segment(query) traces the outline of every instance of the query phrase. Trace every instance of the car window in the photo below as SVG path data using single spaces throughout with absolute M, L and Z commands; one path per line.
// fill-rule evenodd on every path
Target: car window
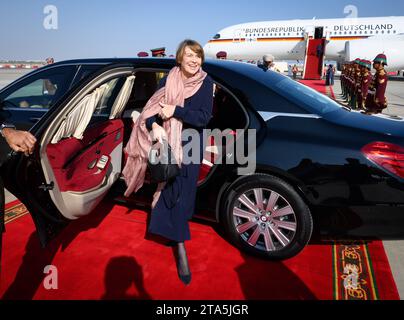
M 112 99 L 113 96 L 117 97 L 113 93 L 117 91 L 118 87 L 121 88 L 123 84 L 123 80 L 122 78 L 119 78 L 108 81 L 107 88 L 103 94 L 96 108 L 94 113 L 103 115 L 108 116 L 110 115 L 111 109 L 115 100 L 115 99 L 116 98 Z
M 295 81 L 286 78 L 275 84 L 278 93 L 287 98 L 293 100 L 296 104 L 305 106 L 315 113 L 319 113 L 323 114 L 337 110 L 341 109 L 340 105 L 331 99 L 324 95 L 307 86 L 301 84 Z
M 16 108 L 21 109 L 25 108 L 34 109 L 42 109 L 49 110 L 58 98 L 62 96 L 69 88 L 76 69 L 76 66 L 64 66 L 62 67 L 55 67 L 33 75 L 27 78 L 6 90 L 0 98 L 2 102 L 2 107 L 10 109 Z
M 152 96 L 158 89 L 162 84 L 162 79 L 169 73 L 163 70 L 155 71 L 157 70 L 147 70 L 143 69 L 135 72 L 135 79 L 131 95 L 127 104 L 127 110 L 137 109 L 141 109 L 145 106 L 148 101 Z
M 81 65 L 79 70 L 73 81 L 73 85 L 77 83 L 89 75 L 99 70 L 104 66 L 102 65 Z
M 125 82 L 125 77 L 121 77 L 110 80 L 107 84 L 107 89 L 103 93 L 94 111 L 91 121 L 91 123 L 102 121 L 109 118 L 110 114 L 111 114 L 111 110 L 118 95 L 120 90 Z
M 290 78 L 276 72 L 264 72 L 256 66 L 245 63 L 231 63 L 232 70 L 229 73 L 227 67 L 222 69 L 221 73 L 231 78 L 234 74 L 234 86 L 239 88 L 241 83 L 244 87 L 239 90 L 247 92 L 252 104 L 261 111 L 279 112 L 288 113 L 306 113 L 323 114 L 337 110 L 341 108 L 339 104 L 322 94 Z M 246 77 L 243 82 L 239 81 L 243 78 L 236 76 L 241 74 Z

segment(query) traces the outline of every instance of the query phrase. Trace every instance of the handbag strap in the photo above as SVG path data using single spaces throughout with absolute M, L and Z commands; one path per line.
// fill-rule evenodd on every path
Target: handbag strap
M 154 164 L 157 159 L 158 158 L 161 160 L 162 155 L 167 160 L 167 164 L 177 164 L 174 157 L 172 153 L 172 150 L 170 145 L 166 139 L 165 140 L 164 138 L 162 143 L 158 142 L 152 145 L 150 150 L 149 153 L 149 158 L 150 162 Z M 157 150 L 160 150 L 160 154 L 154 158 L 153 155 L 156 155 Z M 158 145 L 161 147 L 157 148 L 154 147 Z M 151 161 L 154 160 L 156 160 L 155 161 Z

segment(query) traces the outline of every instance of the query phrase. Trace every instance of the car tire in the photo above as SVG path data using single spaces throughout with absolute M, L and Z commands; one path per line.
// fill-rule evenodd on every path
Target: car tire
M 230 189 L 225 198 L 221 218 L 227 235 L 231 242 L 243 251 L 253 255 L 262 257 L 272 260 L 282 260 L 290 258 L 298 254 L 307 244 L 311 238 L 313 227 L 313 222 L 310 210 L 302 198 L 291 185 L 277 177 L 265 174 L 257 174 L 248 177 Z

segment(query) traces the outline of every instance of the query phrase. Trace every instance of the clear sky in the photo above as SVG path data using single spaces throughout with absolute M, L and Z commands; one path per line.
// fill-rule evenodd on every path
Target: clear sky
M 219 30 L 230 25 L 247 22 L 273 20 L 304 19 L 343 18 L 347 16 L 344 12 L 345 6 L 352 5 L 357 7 L 359 17 L 391 16 L 404 16 L 404 1 L 400 0 L 349 0 L 345 1 L 335 0 L 299 0 L 278 1 L 264 0 L 149 0 L 108 0 L 0 0 L 0 59 L 31 59 L 42 60 L 51 55 L 56 61 L 74 58 L 113 57 L 133 57 L 140 51 L 148 51 L 152 48 L 165 46 L 167 54 L 173 54 L 179 42 L 186 38 L 195 39 L 203 45 Z M 44 13 L 44 8 L 48 5 L 54 5 L 57 9 L 57 29 L 46 29 L 43 24 L 45 19 L 49 26 L 49 14 Z

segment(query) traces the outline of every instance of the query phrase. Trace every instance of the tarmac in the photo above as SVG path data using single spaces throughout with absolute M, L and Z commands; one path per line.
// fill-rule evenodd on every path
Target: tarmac
M 1 89 L 13 81 L 22 76 L 32 71 L 33 70 L 27 69 L 0 69 L 0 89 Z
M 393 276 L 397 286 L 399 294 L 401 299 L 404 300 L 404 240 L 387 240 L 383 242 L 386 253 L 388 257 Z M 388 107 L 383 113 L 404 116 L 404 77 L 397 77 L 388 83 L 387 91 Z M 0 69 L 0 89 L 4 87 L 11 82 L 32 70 L 16 69 Z M 342 102 L 340 81 L 336 78 L 333 89 L 336 99 Z M 6 204 L 16 199 L 11 193 L 6 190 Z

